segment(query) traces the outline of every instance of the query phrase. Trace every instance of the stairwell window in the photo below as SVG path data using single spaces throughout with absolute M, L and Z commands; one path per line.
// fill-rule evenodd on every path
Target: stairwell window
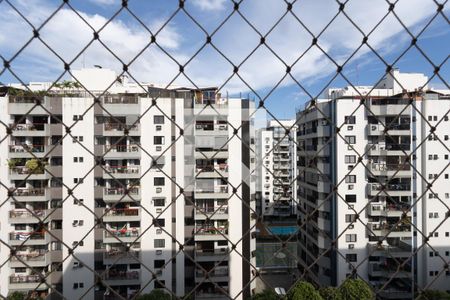
M 346 241 L 346 242 L 350 243 L 351 242 L 356 242 L 357 240 L 357 235 L 355 234 L 347 234 L 345 235 Z
M 356 144 L 356 136 L 345 136 L 345 140 L 347 144 Z
M 348 183 L 356 183 L 356 175 L 347 175 L 345 178 L 345 182 Z

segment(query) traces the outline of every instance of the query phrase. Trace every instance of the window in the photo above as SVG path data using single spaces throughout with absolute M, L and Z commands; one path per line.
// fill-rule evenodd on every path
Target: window
M 345 195 L 345 201 L 348 203 L 356 203 L 356 195 L 349 194 L 351 195 Z
M 428 116 L 428 121 L 432 121 L 433 117 L 432 116 Z
M 161 207 L 165 206 L 165 198 L 155 198 L 154 200 L 153 198 L 154 204 L 154 206 L 157 207 Z
M 160 281 L 155 281 L 155 283 L 154 288 L 157 289 L 161 289 L 165 288 L 165 280 L 158 280 Z
M 159 218 L 161 219 L 155 219 L 155 225 L 161 227 L 165 227 L 165 219 L 163 219 Z
M 164 248 L 165 246 L 165 240 L 163 239 L 155 239 L 154 242 L 154 248 Z
M 154 118 L 154 124 L 164 124 L 164 116 L 162 115 L 155 115 Z
M 154 186 L 164 186 L 165 182 L 165 177 L 155 177 L 154 180 Z
M 154 144 L 157 145 L 163 145 L 164 143 L 164 136 L 154 136 Z
M 347 242 L 356 242 L 357 240 L 357 235 L 355 234 L 347 234 L 345 235 L 346 241 Z
M 73 162 L 76 163 L 78 162 L 78 157 L 73 157 Z
M 347 175 L 345 178 L 345 182 L 348 183 L 356 183 L 356 175 Z
M 355 222 L 356 220 L 356 215 L 354 214 L 346 214 L 345 217 L 345 221 L 348 223 Z
M 165 260 L 154 260 L 154 268 L 157 269 L 162 268 L 165 264 Z
M 351 164 L 356 163 L 356 155 L 345 155 L 345 163 L 347 163 Z
M 357 260 L 357 254 L 346 254 L 346 260 L 349 262 L 356 262 Z
M 354 116 L 345 116 L 345 124 L 355 124 L 356 122 L 356 117 Z
M 356 137 L 354 136 L 345 136 L 345 140 L 347 144 L 355 144 L 356 142 Z
M 74 178 L 73 181 L 76 185 L 78 183 L 82 184 L 83 182 L 83 178 Z

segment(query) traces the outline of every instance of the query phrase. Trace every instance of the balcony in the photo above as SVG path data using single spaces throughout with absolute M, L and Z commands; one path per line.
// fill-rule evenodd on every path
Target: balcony
M 40 221 L 45 219 L 47 215 L 47 211 L 45 210 L 35 210 L 31 211 L 23 209 L 15 209 L 17 210 L 13 210 L 9 211 L 9 224 L 39 223 Z
M 138 240 L 140 236 L 140 229 L 138 228 L 122 229 L 119 230 L 113 229 L 108 228 L 108 231 L 104 229 L 104 235 L 103 242 L 106 243 L 129 243 L 134 242 Z
M 409 155 L 411 147 L 411 145 L 409 144 L 368 144 L 367 147 L 367 154 L 370 156 L 402 156 L 406 154 Z
M 62 124 L 35 123 L 27 123 L 25 124 L 9 124 L 10 128 L 11 127 L 15 126 L 12 132 L 12 136 L 35 137 L 43 137 L 53 135 L 62 135 Z
M 209 199 L 212 197 L 217 199 L 222 198 L 228 199 L 229 195 L 228 194 L 228 185 L 219 185 L 207 189 L 197 188 L 195 189 L 196 199 Z
M 196 208 L 196 212 L 195 217 L 196 220 L 202 220 L 208 218 L 212 220 L 215 220 L 228 219 L 228 208 L 227 204 L 222 206 L 210 207 L 200 207 Z
M 128 129 L 129 135 L 140 135 L 140 128 L 139 124 L 127 125 L 128 124 L 116 123 L 104 123 L 103 128 L 103 132 L 104 136 L 123 136 L 124 130 Z
M 120 187 L 115 187 L 109 188 L 105 187 L 103 191 L 103 200 L 106 201 L 118 201 L 122 199 L 123 198 L 127 198 L 129 197 L 135 200 L 140 199 L 140 188 L 138 187 L 133 187 L 129 189 L 124 189 L 126 188 Z M 127 194 L 125 194 L 126 190 L 127 190 Z
M 45 284 L 41 283 L 41 276 L 37 275 L 11 275 L 9 278 L 9 289 L 12 290 L 47 290 L 48 286 Z
M 106 222 L 112 222 L 129 221 L 127 222 L 135 221 L 139 221 L 140 219 L 140 209 L 138 208 L 114 208 L 110 209 L 105 209 L 105 214 L 103 217 L 103 221 Z
M 228 281 L 229 277 L 229 268 L 226 266 L 216 266 L 215 268 L 207 273 L 201 269 L 197 269 L 196 272 L 196 282 L 200 282 L 204 281 L 204 277 L 208 274 L 208 281 L 215 282 L 224 282 Z
M 228 228 L 226 227 L 196 227 L 194 230 L 193 234 L 194 234 L 195 241 L 202 241 L 221 240 L 226 240 L 226 236 L 228 233 Z
M 103 150 L 104 155 L 105 159 L 114 159 L 139 158 L 140 156 L 140 149 L 138 145 L 136 144 L 130 144 L 128 145 L 104 145 Z
M 46 188 L 16 188 L 14 191 L 14 188 L 11 188 L 11 191 L 13 191 L 13 196 L 16 201 L 37 202 L 44 201 L 48 200 L 47 197 L 49 193 L 48 192 Z
M 387 104 L 377 103 L 377 99 L 373 99 L 369 105 L 368 107 L 370 111 L 368 114 L 369 115 L 381 116 L 386 115 L 410 115 L 411 113 L 411 105 L 409 105 L 409 102 L 405 101 L 398 100 L 397 103 L 392 102 Z
M 201 262 L 206 261 L 219 261 L 228 260 L 229 254 L 229 249 L 227 248 L 219 248 L 217 249 L 196 249 L 195 252 L 195 261 Z
M 133 285 L 140 284 L 140 271 L 125 271 L 110 269 L 111 270 L 106 270 L 102 277 L 106 284 L 111 285 Z
M 369 216 L 373 216 L 394 217 L 401 217 L 405 211 L 407 211 L 407 215 L 411 215 L 411 211 L 409 211 L 410 205 L 408 204 L 403 204 L 401 203 L 397 204 L 393 203 L 387 204 L 383 203 L 385 204 L 370 204 L 367 211 Z
M 42 180 L 50 178 L 51 176 L 42 169 L 43 170 L 36 170 L 32 171 L 26 167 L 24 166 L 16 166 L 11 168 L 10 169 L 10 174 L 9 178 L 12 180 L 25 180 L 26 178 L 32 180 Z
M 30 267 L 43 267 L 51 263 L 46 254 L 50 252 L 47 250 L 40 249 L 38 250 L 33 250 L 29 252 L 27 251 L 18 251 L 15 255 L 10 257 L 9 266 L 12 268 L 29 266 Z
M 226 164 L 220 164 L 222 165 L 212 166 L 214 165 L 198 167 L 196 169 L 197 174 L 196 175 L 197 178 L 224 178 L 228 177 L 228 165 Z
M 367 185 L 369 190 L 368 194 L 371 196 L 405 196 L 410 194 L 411 192 L 411 184 L 407 183 L 393 183 L 387 184 L 383 186 L 381 184 L 377 183 L 372 183 Z
M 140 166 L 132 165 L 134 166 L 106 166 L 104 167 L 103 178 L 108 179 L 122 179 L 139 178 L 140 176 Z
M 387 236 L 390 238 L 399 237 L 404 238 L 408 237 L 412 237 L 411 226 L 412 225 L 404 224 L 391 224 L 384 222 L 380 222 L 382 223 L 376 222 L 378 223 L 369 223 L 367 224 L 369 232 L 367 233 L 371 236 L 385 237 Z
M 411 175 L 411 165 L 408 163 L 403 164 L 403 163 L 390 164 L 384 163 L 370 163 L 369 162 L 368 167 L 371 173 L 375 176 L 384 176 L 393 177 L 391 176 L 400 177 L 410 177 Z
M 400 278 L 410 278 L 412 277 L 412 273 L 411 271 L 403 270 L 398 270 L 398 266 L 397 263 L 392 264 L 393 263 L 383 262 L 369 262 L 369 276 L 388 278 L 393 278 L 391 277 Z M 406 267 L 407 269 L 407 264 Z
M 375 256 L 388 257 L 386 258 L 393 257 L 397 258 L 400 257 L 409 257 L 412 253 L 412 246 L 405 243 L 399 242 L 398 246 L 389 245 L 367 244 L 368 252 L 369 253 L 366 255 Z
M 35 157 L 40 158 L 44 157 L 47 151 L 48 151 L 47 146 L 43 145 L 33 144 L 35 145 L 18 144 L 20 145 L 9 145 L 9 156 L 13 158 L 33 158 Z
M 9 235 L 9 241 L 10 245 L 15 246 L 22 245 L 43 245 L 48 243 L 49 241 L 49 236 L 46 235 L 45 232 L 41 231 L 40 232 L 34 231 L 28 232 L 24 231 L 22 232 L 11 232 Z
M 205 136 L 228 136 L 228 125 L 226 124 L 219 124 L 221 125 L 208 126 L 196 125 L 195 132 L 196 135 L 200 136 L 204 135 Z
M 128 114 L 139 115 L 140 113 L 139 97 L 136 95 L 110 95 L 101 97 L 102 102 L 105 109 L 109 114 L 116 115 L 122 115 L 125 110 Z
M 103 260 L 104 264 L 126 264 L 139 263 L 140 256 L 140 252 L 130 249 L 130 251 L 126 251 L 122 249 L 112 249 L 103 253 Z

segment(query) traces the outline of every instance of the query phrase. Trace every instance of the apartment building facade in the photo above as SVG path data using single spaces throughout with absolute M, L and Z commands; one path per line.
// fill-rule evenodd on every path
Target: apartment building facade
M 146 84 L 129 83 L 125 77 L 118 78 L 114 72 L 103 69 L 74 70 L 74 76 L 90 93 L 77 87 L 46 94 L 21 92 L 20 88 L 4 87 L 2 91 L 0 118 L 10 128 L 2 127 L 1 135 L 7 137 L 0 145 L 2 190 L 0 196 L 5 201 L 1 210 L 2 220 L 0 238 L 10 243 L 0 245 L 0 256 L 5 263 L 0 270 L 0 287 L 2 296 L 14 291 L 30 292 L 42 296 L 58 292 L 69 298 L 112 299 L 148 292 L 155 288 L 166 288 L 179 297 L 192 292 L 196 299 L 242 297 L 249 294 L 251 289 L 251 253 L 256 245 L 251 236 L 255 184 L 249 172 L 253 163 L 252 104 L 248 99 L 223 99 L 214 88 L 196 90 L 184 88 L 165 89 Z M 36 83 L 27 86 L 34 91 L 47 90 L 51 83 Z M 231 215 L 236 217 L 230 222 Z
M 257 186 L 258 208 L 261 215 L 265 217 L 285 217 L 295 215 L 297 203 L 296 198 L 297 182 L 296 178 L 297 174 L 297 128 L 295 124 L 295 120 L 269 120 L 266 128 L 257 129 L 257 149 L 256 154 L 258 158 L 258 163 L 256 171 Z
M 310 279 L 323 285 L 340 285 L 347 277 L 358 275 L 367 281 L 379 292 L 378 296 L 386 299 L 411 299 L 419 288 L 447 290 L 450 274 L 443 266 L 450 260 L 448 208 L 449 203 L 448 184 L 449 143 L 450 127 L 448 121 L 450 104 L 449 91 L 429 91 L 426 85 L 428 78 L 420 74 L 404 74 L 396 70 L 374 87 L 349 87 L 342 89 L 330 89 L 328 93 L 329 99 L 309 103 L 303 111 L 298 112 L 298 172 L 299 220 L 302 224 L 299 237 L 299 259 L 306 273 Z M 423 85 L 425 91 L 417 91 Z

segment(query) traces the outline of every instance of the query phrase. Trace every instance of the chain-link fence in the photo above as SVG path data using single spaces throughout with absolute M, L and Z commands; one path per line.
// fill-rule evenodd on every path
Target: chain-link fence
M 0 35 L 2 61 L 0 97 L 0 188 L 1 203 L 0 290 L 2 298 L 133 299 L 152 292 L 154 299 L 247 299 L 270 290 L 281 298 L 297 299 L 300 282 L 308 281 L 316 288 L 341 287 L 354 278 L 366 283 L 373 297 L 384 299 L 444 299 L 450 280 L 449 173 L 450 100 L 446 66 L 448 58 L 448 21 L 446 1 L 331 1 L 325 4 L 311 1 L 197 1 L 91 1 L 103 5 L 88 13 L 87 2 L 68 1 L 25 1 L 0 0 L 2 31 Z M 178 53 L 175 25 L 179 27 L 189 51 Z M 46 83 L 25 83 L 41 72 L 53 79 Z M 398 66 L 418 69 L 426 75 L 400 73 Z M 164 17 L 157 22 L 150 21 L 145 10 Z M 359 299 L 358 293 L 349 294 L 344 299 Z M 369 81 L 371 86 L 360 86 L 360 81 Z M 260 119 L 263 111 L 271 121 Z M 248 39 L 252 47 L 239 44 Z M 250 93 L 245 98 L 237 90 Z M 294 94 L 284 92 L 290 87 Z

